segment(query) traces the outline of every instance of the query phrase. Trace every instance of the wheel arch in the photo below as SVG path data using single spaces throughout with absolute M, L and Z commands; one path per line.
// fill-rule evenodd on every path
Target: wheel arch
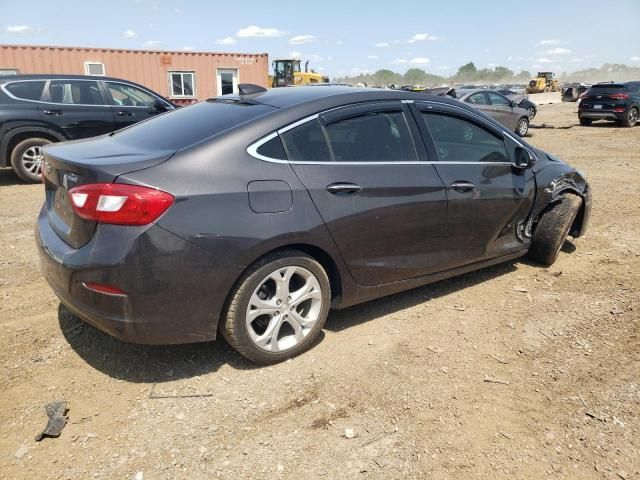
M 11 156 L 14 148 L 22 141 L 31 138 L 44 138 L 53 142 L 65 141 L 66 139 L 58 133 L 46 128 L 40 127 L 23 127 L 12 130 L 4 136 L 0 150 L 2 153 L 1 160 L 2 166 L 11 166 Z

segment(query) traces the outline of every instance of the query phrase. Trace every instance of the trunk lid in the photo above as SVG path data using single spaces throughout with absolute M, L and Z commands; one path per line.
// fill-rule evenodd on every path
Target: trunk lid
M 175 150 L 140 148 L 133 145 L 119 142 L 117 136 L 104 136 L 99 138 L 86 141 L 67 142 L 46 147 L 44 151 L 44 163 L 42 171 L 48 220 L 53 230 L 67 243 L 74 248 L 80 248 L 90 240 L 96 228 L 96 223 L 82 219 L 74 212 L 69 195 L 69 190 L 77 186 L 90 183 L 113 183 L 121 175 L 156 165 L 165 161 L 174 154 Z

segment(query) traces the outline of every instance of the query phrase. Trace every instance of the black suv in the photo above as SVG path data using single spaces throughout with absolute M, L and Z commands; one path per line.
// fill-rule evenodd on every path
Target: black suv
M 578 113 L 580 124 L 586 126 L 591 124 L 593 120 L 613 120 L 618 122 L 627 127 L 633 127 L 638 121 L 640 110 L 640 81 L 633 81 L 624 83 L 607 83 L 595 84 L 586 92 L 581 96 Z
M 138 122 L 165 111 L 171 110 L 176 107 L 156 93 L 140 85 L 116 78 L 69 75 L 18 75 L 0 79 L 0 167 L 11 166 L 22 180 L 29 182 L 39 182 L 42 158 L 41 147 L 48 143 L 86 138 L 108 133 Z

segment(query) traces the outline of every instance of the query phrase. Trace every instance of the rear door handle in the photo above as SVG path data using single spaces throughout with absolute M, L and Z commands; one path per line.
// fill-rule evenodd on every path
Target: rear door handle
M 451 188 L 459 192 L 466 192 L 474 189 L 475 187 L 476 186 L 472 183 L 467 181 L 456 181 L 451 184 Z
M 362 190 L 362 187 L 359 185 L 351 183 L 335 183 L 329 185 L 326 187 L 327 191 L 335 195 L 339 195 L 341 196 L 354 194 Z
M 118 111 L 117 110 L 116 115 L 121 116 L 133 116 L 133 114 L 132 112 L 122 111 Z
M 60 116 L 63 114 L 62 110 L 50 110 L 46 109 L 48 110 L 43 110 L 43 113 L 46 115 L 56 116 Z

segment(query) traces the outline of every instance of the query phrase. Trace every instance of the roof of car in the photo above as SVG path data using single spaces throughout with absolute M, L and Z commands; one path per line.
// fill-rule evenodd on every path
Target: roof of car
M 259 103 L 279 108 L 286 108 L 313 101 L 333 98 L 345 103 L 376 100 L 429 100 L 441 102 L 450 102 L 441 96 L 427 94 L 420 92 L 411 92 L 399 90 L 340 86 L 329 86 L 278 88 L 271 89 L 257 95 L 252 95 L 251 99 Z M 236 96 L 226 96 L 221 98 L 239 98 Z M 454 99 L 450 101 L 456 103 Z

